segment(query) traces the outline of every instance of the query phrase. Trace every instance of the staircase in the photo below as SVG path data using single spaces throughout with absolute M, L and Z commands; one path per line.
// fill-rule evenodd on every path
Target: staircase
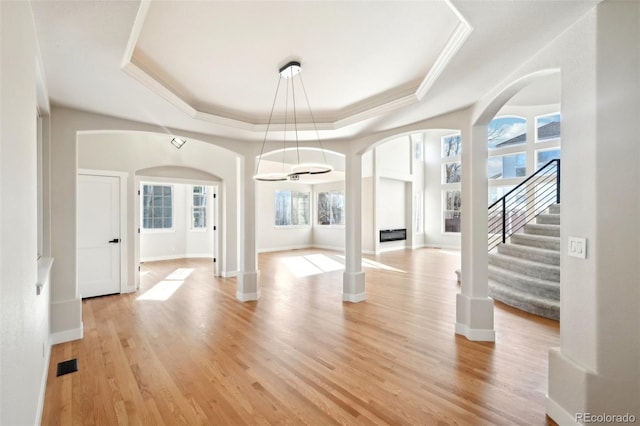
M 560 276 L 560 204 L 552 204 L 545 212 L 538 215 L 533 223 L 526 224 L 519 232 L 512 234 L 507 242 L 499 245 L 489 253 L 489 262 L 488 271 L 490 296 L 494 299 L 524 311 L 559 321 Z

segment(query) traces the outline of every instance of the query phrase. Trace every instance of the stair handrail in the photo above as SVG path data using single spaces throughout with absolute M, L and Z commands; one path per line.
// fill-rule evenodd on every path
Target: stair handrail
M 517 224 L 517 229 L 513 230 L 507 236 L 507 198 L 525 187 L 536 178 L 545 183 L 549 183 L 549 172 L 555 170 L 555 197 L 548 197 L 554 194 L 543 194 L 548 198 L 553 198 L 556 204 L 560 204 L 560 159 L 552 159 L 545 164 L 519 184 L 493 203 L 488 208 L 489 212 L 500 203 L 501 205 L 501 240 L 488 241 L 488 249 L 491 250 L 501 243 L 505 243 L 507 238 L 535 218 L 542 210 L 526 217 Z M 493 218 L 489 217 L 490 222 Z M 554 203 L 550 201 L 549 205 Z M 546 188 L 543 192 L 547 192 Z M 548 208 L 548 205 L 543 208 Z

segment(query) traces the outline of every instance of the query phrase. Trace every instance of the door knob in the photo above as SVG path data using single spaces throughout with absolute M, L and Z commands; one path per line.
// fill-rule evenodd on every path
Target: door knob
M 118 243 L 121 241 L 117 238 L 114 239 L 109 241 L 109 243 Z

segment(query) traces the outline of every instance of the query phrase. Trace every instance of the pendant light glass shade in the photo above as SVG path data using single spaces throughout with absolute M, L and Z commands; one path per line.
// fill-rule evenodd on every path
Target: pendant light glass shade
M 301 67 L 300 62 L 292 61 L 279 69 L 280 78 L 275 93 L 270 115 L 257 164 L 254 179 L 258 181 L 279 181 L 288 180 L 297 181 L 300 175 L 310 174 L 311 175 L 327 173 L 333 171 L 333 167 L 327 163 L 325 153 L 320 140 L 316 124 L 309 103 L 301 76 Z M 274 110 L 282 80 L 285 80 L 287 86 L 285 104 L 286 102 L 283 147 L 284 152 L 286 149 L 286 144 L 288 109 L 289 102 L 291 102 L 293 109 L 293 131 L 295 135 L 295 148 L 297 156 L 297 164 L 292 165 L 287 172 L 287 167 L 284 160 L 284 154 L 282 160 L 282 172 L 262 171 L 260 169 L 263 158 L 264 150 L 268 135 L 272 122 Z M 323 162 L 300 162 L 300 152 L 298 132 L 298 121 L 296 103 L 294 79 L 297 76 L 302 89 L 313 125 L 322 156 Z M 288 80 L 291 80 L 291 100 L 289 100 L 289 84 Z

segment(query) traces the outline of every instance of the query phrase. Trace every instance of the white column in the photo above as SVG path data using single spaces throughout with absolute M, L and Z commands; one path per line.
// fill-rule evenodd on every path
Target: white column
M 640 271 L 640 197 L 638 189 L 640 182 L 640 147 L 637 142 L 640 126 L 640 2 L 602 2 L 572 30 L 572 43 L 567 50 L 562 70 L 562 132 L 561 273 L 560 348 L 550 349 L 547 412 L 558 424 L 596 424 L 637 423 L 640 419 L 640 289 L 638 282 Z M 568 237 L 586 237 L 586 259 L 568 256 Z
M 495 334 L 493 316 L 493 301 L 488 295 L 488 265 L 487 242 L 488 232 L 487 193 L 488 189 L 487 174 L 487 125 L 473 127 L 470 132 L 462 130 L 462 173 L 461 261 L 461 292 L 456 299 L 456 333 L 464 336 L 470 340 L 483 341 L 495 341 Z
M 244 157 L 241 168 L 242 172 L 239 187 L 241 191 L 240 198 L 241 225 L 240 230 L 240 251 L 241 269 L 237 281 L 236 299 L 244 302 L 258 300 L 260 296 L 258 280 L 256 238 L 257 240 L 256 223 L 256 183 L 253 178 L 254 170 L 253 166 L 254 162 L 252 153 Z
M 366 300 L 365 284 L 365 275 L 362 270 L 361 235 L 361 203 L 362 159 L 360 155 L 348 154 L 346 158 L 345 187 L 345 209 L 346 213 L 345 228 L 345 271 L 343 275 L 343 301 L 356 302 L 360 302 Z

